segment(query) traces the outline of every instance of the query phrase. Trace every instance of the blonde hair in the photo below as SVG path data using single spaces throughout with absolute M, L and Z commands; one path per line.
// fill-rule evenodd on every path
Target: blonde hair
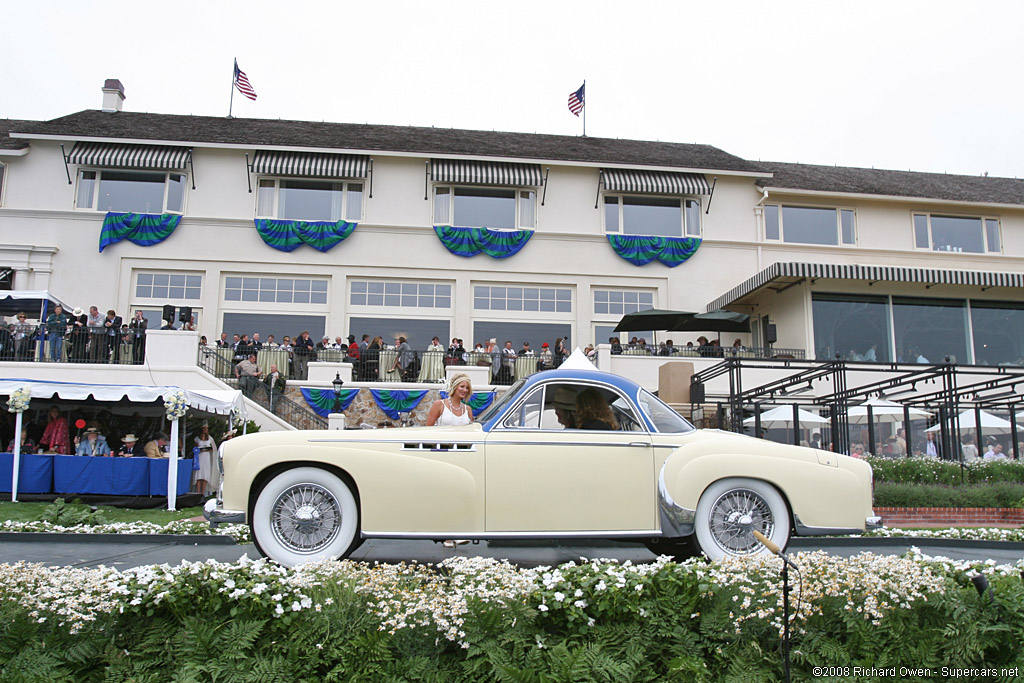
M 454 391 L 460 384 L 465 383 L 469 386 L 469 397 L 473 393 L 471 380 L 468 374 L 459 372 L 461 373 L 453 374 L 448 383 L 447 388 L 447 392 L 450 398 L 452 396 Z

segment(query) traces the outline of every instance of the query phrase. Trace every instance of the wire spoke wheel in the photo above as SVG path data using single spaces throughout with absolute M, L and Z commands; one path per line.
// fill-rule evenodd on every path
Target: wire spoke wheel
M 359 533 L 360 519 L 359 510 L 351 481 L 319 467 L 296 467 L 279 472 L 269 479 L 257 495 L 250 520 L 254 544 L 262 554 L 286 566 L 291 566 L 322 559 L 336 559 L 345 557 L 362 542 Z
M 767 537 L 771 538 L 775 524 L 771 509 L 767 502 L 755 492 L 748 489 L 735 489 L 727 492 L 718 498 L 712 506 L 710 523 L 711 533 L 719 545 L 730 554 L 745 555 L 759 550 L 760 545 L 752 534 L 753 529 L 760 531 Z
M 753 532 L 758 531 L 781 548 L 785 548 L 789 541 L 791 525 L 788 506 L 779 491 L 766 481 L 747 478 L 731 478 L 717 481 L 708 486 L 699 499 L 695 519 L 695 536 L 701 551 L 711 559 L 719 559 L 730 556 L 749 556 L 768 552 L 766 548 L 755 539 Z
M 303 483 L 293 486 L 280 495 L 274 503 L 271 514 L 271 523 L 274 535 L 286 548 L 298 553 L 315 553 L 330 544 L 341 530 L 342 515 L 339 502 L 329 490 L 316 484 Z

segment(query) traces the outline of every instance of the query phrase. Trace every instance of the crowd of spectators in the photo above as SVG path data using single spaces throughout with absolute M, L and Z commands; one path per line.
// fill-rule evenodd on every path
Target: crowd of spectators
M 94 305 L 86 311 L 78 307 L 66 312 L 59 304 L 42 320 L 30 321 L 27 312 L 18 312 L 13 323 L 0 326 L 0 360 L 44 360 L 59 362 L 64 360 L 82 363 L 117 363 L 126 362 L 141 364 L 145 359 L 145 340 L 148 322 L 140 309 L 127 323 L 112 308 L 103 313 Z

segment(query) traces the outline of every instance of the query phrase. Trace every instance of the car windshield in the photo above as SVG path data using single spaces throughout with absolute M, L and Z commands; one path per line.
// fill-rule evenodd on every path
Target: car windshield
M 694 426 L 657 397 L 646 390 L 641 389 L 639 396 L 639 403 L 642 410 L 646 413 L 658 432 L 667 433 L 677 433 L 693 431 Z
M 489 421 L 502 412 L 509 402 L 518 394 L 525 382 L 527 378 L 522 378 L 516 382 L 489 406 L 481 411 L 475 418 L 476 421 L 482 423 Z

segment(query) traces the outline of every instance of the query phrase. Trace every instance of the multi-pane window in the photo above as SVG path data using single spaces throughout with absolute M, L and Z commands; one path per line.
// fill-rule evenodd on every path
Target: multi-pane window
M 80 170 L 78 176 L 78 187 L 75 207 L 81 209 L 94 209 L 100 211 L 127 212 L 157 214 L 166 212 L 183 213 L 186 177 L 183 173 L 124 170 Z
M 824 208 L 768 204 L 764 206 L 765 240 L 818 245 L 856 245 L 855 217 L 853 209 Z
M 605 231 L 609 233 L 620 233 L 626 235 L 643 235 L 701 237 L 700 200 L 674 197 L 637 196 L 627 195 L 606 195 L 604 199 L 605 219 Z
M 363 182 L 279 179 L 264 178 L 258 181 L 256 216 L 263 218 L 273 218 L 286 220 L 331 221 L 345 220 L 356 222 L 362 219 Z
M 451 284 L 406 282 L 366 281 L 355 280 L 351 283 L 350 304 L 354 306 L 379 306 L 413 308 L 450 308 L 452 299 Z
M 243 276 L 230 276 L 225 278 L 225 301 L 310 304 L 326 304 L 328 283 L 327 279 L 249 277 Z
M 997 218 L 983 217 L 947 216 L 931 214 L 914 214 L 913 219 L 916 248 L 948 252 L 989 253 L 1000 253 L 1001 249 L 999 222 Z
M 524 190 L 484 187 L 466 187 L 439 185 L 434 189 L 434 224 L 441 226 L 482 227 L 504 229 L 533 229 L 536 225 L 536 192 L 532 190 Z
M 202 276 L 197 274 L 147 273 L 137 273 L 136 278 L 135 298 L 142 298 L 164 300 L 197 300 L 201 299 Z
M 654 292 L 649 292 L 626 290 L 594 290 L 594 315 L 614 315 L 619 316 L 646 310 L 654 309 Z
M 572 313 L 572 289 L 515 286 L 477 285 L 474 289 L 474 310 Z

